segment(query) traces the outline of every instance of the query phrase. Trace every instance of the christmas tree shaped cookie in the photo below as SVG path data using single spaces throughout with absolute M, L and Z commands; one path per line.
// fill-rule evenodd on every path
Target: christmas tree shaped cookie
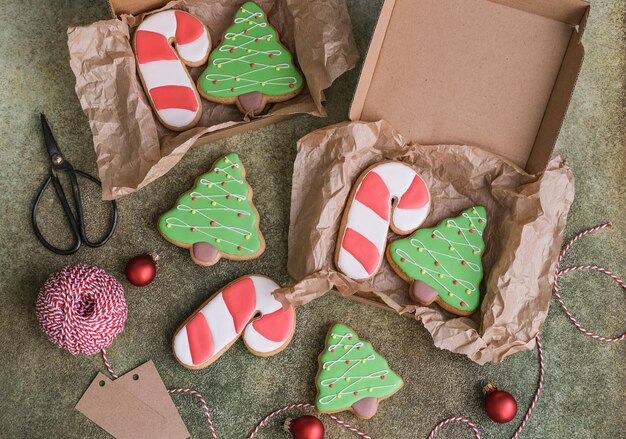
M 371 344 L 360 339 L 353 330 L 342 324 L 334 324 L 328 333 L 325 348 L 320 357 L 320 368 L 317 378 L 317 387 L 316 408 L 322 413 L 332 413 L 348 410 L 353 411 L 359 418 L 368 419 L 376 413 L 380 401 L 387 398 L 397 392 L 403 385 L 402 379 L 390 369 L 385 359 L 372 348 Z
M 483 236 L 487 223 L 485 207 L 477 206 L 465 211 L 457 217 L 443 220 L 437 227 L 418 230 L 406 238 L 397 240 L 390 244 L 387 250 L 387 257 L 391 265 L 400 276 L 411 283 L 410 294 L 413 300 L 422 305 L 428 305 L 435 301 L 446 310 L 459 315 L 469 315 L 476 311 L 480 303 L 479 285 L 483 276 L 483 269 L 481 260 L 485 247 Z
M 237 10 L 232 25 L 225 31 L 221 44 L 211 53 L 207 67 L 198 80 L 199 93 L 208 100 L 219 103 L 236 104 L 241 112 L 248 115 L 254 115 L 260 113 L 267 103 L 286 101 L 302 91 L 304 83 L 302 75 L 295 65 L 289 52 L 280 42 L 277 32 L 268 22 L 265 12 L 255 3 L 247 2 Z
M 159 221 L 159 230 L 163 237 L 177 246 L 190 249 L 192 259 L 197 264 L 207 266 L 215 264 L 221 257 L 234 260 L 252 259 L 260 255 L 265 249 L 264 239 L 259 229 L 259 215 L 252 202 L 252 189 L 245 180 L 245 170 L 237 154 L 232 153 L 223 157 L 213 164 L 212 170 L 197 179 L 194 188 L 180 197 L 174 208 L 162 215 Z

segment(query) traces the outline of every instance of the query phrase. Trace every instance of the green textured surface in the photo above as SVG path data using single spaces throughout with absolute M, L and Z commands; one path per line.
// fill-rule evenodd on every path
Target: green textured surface
M 219 98 L 228 98 L 251 92 L 260 92 L 266 95 L 276 96 L 289 94 L 301 89 L 303 82 L 302 75 L 293 63 L 291 54 L 280 42 L 276 31 L 267 22 L 262 9 L 253 2 L 243 4 L 235 15 L 233 24 L 227 29 L 221 42 L 210 54 L 208 67 L 200 76 L 199 87 L 206 95 Z
M 483 276 L 482 257 L 484 248 L 483 231 L 487 225 L 485 208 L 480 205 L 466 210 L 456 217 L 443 220 L 437 227 L 419 229 L 408 237 L 396 240 L 389 247 L 389 253 L 395 264 L 405 276 L 416 281 L 424 282 L 437 291 L 441 300 L 452 308 L 464 312 L 474 311 L 480 303 L 478 289 Z
M 106 434 L 72 408 L 98 371 L 105 371 L 100 357 L 73 356 L 51 345 L 38 329 L 33 309 L 38 289 L 48 274 L 69 263 L 84 262 L 101 266 L 122 279 L 126 260 L 148 250 L 161 254 L 158 277 L 151 286 L 137 290 L 124 281 L 129 308 L 127 327 L 110 348 L 110 359 L 118 371 L 126 371 L 153 358 L 167 386 L 195 387 L 206 396 L 220 438 L 243 438 L 266 413 L 285 403 L 314 400 L 318 358 L 330 322 L 343 321 L 374 345 L 406 383 L 403 389 L 381 405 L 376 417 L 363 422 L 346 413 L 342 417 L 379 439 L 424 437 L 437 421 L 451 415 L 465 415 L 477 422 L 487 438 L 509 438 L 523 414 L 507 425 L 495 425 L 483 413 L 480 387 L 489 380 L 517 396 L 521 410 L 530 403 L 537 378 L 536 352 L 518 353 L 499 365 L 475 366 L 464 357 L 434 348 L 428 334 L 417 321 L 330 295 L 297 310 L 298 324 L 291 346 L 275 358 L 258 359 L 239 342 L 210 367 L 200 371 L 187 370 L 178 365 L 171 354 L 170 339 L 177 326 L 213 292 L 238 276 L 252 272 L 270 275 L 283 284 L 289 281 L 286 269 L 291 166 L 297 139 L 315 128 L 345 119 L 359 71 L 348 72 L 327 93 L 329 118 L 301 117 L 192 150 L 169 174 L 139 192 L 120 201 L 121 223 L 112 241 L 100 250 L 84 249 L 70 258 L 53 255 L 39 245 L 29 227 L 29 209 L 34 195 L 48 168 L 37 113 L 44 110 L 64 152 L 76 167 L 95 174 L 95 159 L 89 126 L 73 90 L 74 79 L 69 68 L 65 29 L 71 24 L 90 22 L 110 16 L 106 1 L 0 1 L 1 32 L 0 61 L 0 134 L 2 251 L 0 257 L 0 391 L 0 436 L 10 438 L 106 438 Z M 576 175 L 577 197 L 571 211 L 565 237 L 585 228 L 611 219 L 615 228 L 579 242 L 565 263 L 597 263 L 625 276 L 626 246 L 626 184 L 625 55 L 626 6 L 622 0 L 594 0 L 585 38 L 586 59 L 556 150 L 568 160 Z M 546 388 L 522 438 L 615 438 L 624 437 L 626 393 L 623 371 L 626 354 L 624 345 L 601 344 L 578 333 L 554 301 L 543 332 L 547 365 Z M 159 236 L 155 222 L 214 160 L 233 150 L 242 156 L 262 219 L 261 228 L 267 240 L 267 251 L 258 259 L 246 262 L 222 261 L 211 269 L 193 265 L 187 252 L 168 243 Z M 600 274 L 571 274 L 562 281 L 563 294 L 580 319 L 591 329 L 614 336 L 625 330 L 624 293 Z M 381 1 L 348 1 L 359 51 L 365 53 Z M 194 437 L 208 437 L 205 422 L 194 397 L 173 397 Z M 276 422 L 262 432 L 261 438 L 288 438 Z M 350 434 L 327 422 L 327 438 L 349 438 Z M 439 437 L 470 437 L 462 427 L 451 427 Z M 98 193 L 84 185 L 88 203 L 97 201 Z M 46 231 L 61 230 L 62 224 L 47 218 Z M 88 218 L 95 227 L 107 217 L 93 212 Z M 52 197 L 47 197 L 42 208 L 51 215 Z
M 200 242 L 205 242 L 217 248 L 220 252 L 237 257 L 255 255 L 261 248 L 261 239 L 258 232 L 258 216 L 250 201 L 249 186 L 242 174 L 242 163 L 237 154 L 232 153 L 220 159 L 212 169 L 198 177 L 195 186 L 180 197 L 175 206 L 160 217 L 159 226 L 161 233 L 176 243 L 190 245 Z

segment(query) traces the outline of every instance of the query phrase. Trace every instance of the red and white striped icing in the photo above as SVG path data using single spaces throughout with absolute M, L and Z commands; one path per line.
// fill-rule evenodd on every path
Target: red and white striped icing
M 285 311 L 281 304 L 272 296 L 272 292 L 281 287 L 268 277 L 250 275 L 238 279 L 228 285 L 200 309 L 194 315 L 174 336 L 173 347 L 176 358 L 185 366 L 198 367 L 216 360 L 223 352 L 243 334 L 244 342 L 253 353 L 264 354 L 275 352 L 286 346 L 290 339 L 295 326 L 295 312 L 292 306 Z M 257 314 L 261 314 L 260 318 L 253 320 Z
M 197 66 L 206 60 L 210 47 L 210 39 L 206 28 L 200 20 L 188 13 L 177 10 L 169 10 L 156 13 L 145 19 L 138 27 L 135 34 L 135 53 L 140 73 L 151 102 L 160 120 L 167 126 L 181 130 L 193 126 L 202 109 L 200 98 L 184 64 Z M 171 41 L 175 42 L 176 52 L 171 45 Z
M 339 236 L 341 242 L 337 258 L 338 269 L 351 278 L 357 280 L 371 277 L 378 269 L 382 260 L 387 239 L 388 230 L 391 224 L 394 230 L 400 234 L 410 234 L 423 223 L 429 212 L 431 200 L 429 190 L 421 177 L 410 167 L 400 162 L 383 162 L 369 169 L 361 179 L 352 199 L 348 201 L 345 225 Z M 392 213 L 392 200 L 396 201 Z

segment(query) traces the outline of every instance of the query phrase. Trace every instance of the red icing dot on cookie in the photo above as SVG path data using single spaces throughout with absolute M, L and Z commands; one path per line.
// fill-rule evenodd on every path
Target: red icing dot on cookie
M 289 88 L 294 88 L 294 84 L 289 84 Z
M 346 362 L 345 363 L 349 365 L 351 362 L 350 360 L 346 360 Z
M 437 237 L 435 236 L 437 235 L 433 234 L 432 233 L 431 238 L 435 239 Z
M 215 226 L 216 224 L 216 223 L 213 219 L 211 222 L 210 220 L 210 224 L 211 226 Z
M 474 229 L 470 229 L 469 233 L 470 232 L 472 234 L 476 231 Z
M 439 261 L 435 261 L 434 265 L 435 263 L 435 266 L 439 266 L 440 265 Z
M 258 43 L 259 41 L 258 37 L 257 39 L 256 37 L 255 42 Z
M 248 34 L 248 29 L 245 29 L 244 32 L 244 34 Z
M 233 169 L 237 169 L 238 167 L 238 165 L 237 164 L 233 164 L 232 167 Z
M 257 21 L 260 17 L 260 15 L 255 15 L 255 19 L 256 17 Z
M 224 181 L 220 184 L 223 186 L 227 185 L 226 184 L 226 182 Z
M 359 392 L 358 391 L 354 391 L 354 396 L 358 396 L 359 394 Z
M 194 228 L 193 226 L 191 229 L 192 232 L 195 232 L 196 230 L 195 226 Z
M 354 338 L 351 336 L 349 336 L 348 339 L 351 340 Z
M 483 219 L 479 219 L 478 221 L 479 223 L 483 223 Z
M 197 199 L 196 195 L 195 197 L 194 195 L 192 198 L 192 201 L 196 201 Z
M 461 300 L 460 305 L 461 307 L 465 307 L 467 305 L 466 302 L 462 301 Z
M 386 379 L 386 375 L 382 375 L 380 378 L 383 380 L 385 380 Z
M 270 53 L 269 56 L 269 58 L 274 58 L 274 54 L 272 53 Z
M 457 285 L 459 282 L 458 280 L 455 280 L 454 279 L 453 284 Z
M 467 265 L 467 262 L 466 261 L 462 261 L 462 265 L 465 266 Z
M 331 349 L 331 351 L 333 354 L 336 350 L 335 349 Z
M 251 63 L 250 66 L 252 68 L 256 67 L 255 66 L 255 63 Z
M 460 235 L 464 234 L 463 233 L 462 230 L 459 230 L 458 233 Z
M 359 345 L 355 348 L 358 350 L 359 350 L 363 347 L 360 345 Z
M 240 218 L 243 216 L 241 212 L 237 213 L 237 216 Z
M 235 53 L 235 48 L 231 48 L 230 51 L 230 53 Z
M 215 171 L 216 174 L 219 174 L 220 172 L 219 168 L 218 170 L 217 168 Z
M 243 250 L 242 249 L 242 246 L 238 246 L 237 249 L 239 251 Z
M 329 388 L 332 388 L 330 389 L 334 388 L 334 384 L 331 383 L 329 386 Z
M 406 262 L 406 259 L 405 258 L 401 258 L 401 262 Z
M 229 195 L 228 193 L 225 198 L 228 199 L 232 198 L 231 197 L 230 193 Z
M 231 87 L 231 92 L 234 92 L 235 90 L 234 86 L 232 89 Z
M 213 84 L 218 84 L 218 80 L 213 80 Z

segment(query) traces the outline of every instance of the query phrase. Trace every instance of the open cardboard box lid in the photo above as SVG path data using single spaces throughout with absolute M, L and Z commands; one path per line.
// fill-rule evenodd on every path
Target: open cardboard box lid
M 557 139 L 584 56 L 581 40 L 589 10 L 589 3 L 578 0 L 385 0 L 363 68 L 350 111 L 350 119 L 368 121 L 386 119 L 409 140 L 424 144 L 463 144 L 479 146 L 506 158 L 532 174 L 545 168 Z

